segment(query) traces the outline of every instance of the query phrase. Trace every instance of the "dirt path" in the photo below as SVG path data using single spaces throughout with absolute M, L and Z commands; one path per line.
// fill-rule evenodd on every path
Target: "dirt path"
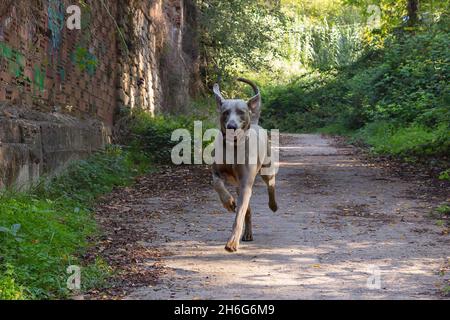
M 431 203 L 420 195 L 416 184 L 392 176 L 383 169 L 358 160 L 350 147 L 335 147 L 332 140 L 316 135 L 282 135 L 280 158 L 281 166 L 277 182 L 279 210 L 275 214 L 268 209 L 265 184 L 258 177 L 251 202 L 254 218 L 254 242 L 242 242 L 238 253 L 230 254 L 223 249 L 230 232 L 234 216 L 225 212 L 209 184 L 183 182 L 184 186 L 151 197 L 143 196 L 137 206 L 158 207 L 159 214 L 145 223 L 145 227 L 155 232 L 157 236 L 144 244 L 146 248 L 161 253 L 156 260 L 147 259 L 142 262 L 148 268 L 164 268 L 159 280 L 133 291 L 125 298 L 132 299 L 401 299 L 409 298 L 420 299 L 439 298 L 440 288 L 448 275 L 442 276 L 437 272 L 449 262 L 450 240 L 429 216 Z M 380 289 L 376 282 L 369 288 L 366 281 L 380 273 Z

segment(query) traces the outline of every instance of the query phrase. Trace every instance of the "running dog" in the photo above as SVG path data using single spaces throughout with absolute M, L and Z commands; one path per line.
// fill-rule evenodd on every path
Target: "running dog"
M 254 91 L 254 96 L 248 101 L 237 99 L 225 99 L 222 95 L 218 84 L 214 84 L 213 91 L 215 96 L 220 117 L 220 133 L 223 138 L 216 148 L 216 155 L 218 151 L 224 156 L 228 151 L 233 149 L 233 156 L 231 161 L 222 156 L 222 161 L 215 161 L 212 167 L 213 183 L 215 190 L 218 194 L 223 205 L 228 211 L 236 213 L 232 234 L 224 248 L 231 253 L 237 251 L 241 237 L 243 241 L 253 241 L 250 201 L 253 186 L 256 176 L 259 174 L 267 185 L 269 198 L 269 207 L 274 213 L 278 208 L 275 196 L 275 172 L 271 170 L 263 170 L 269 168 L 273 165 L 270 158 L 271 152 L 271 143 L 265 131 L 258 124 L 261 107 L 261 95 L 257 86 L 252 82 L 242 78 L 236 79 L 250 85 Z M 255 141 L 261 142 L 262 147 L 267 152 L 257 152 L 256 161 L 249 161 L 251 148 L 255 146 Z M 237 202 L 227 189 L 225 183 L 231 184 L 237 187 Z M 237 161 L 238 149 L 244 150 L 244 161 Z M 250 139 L 250 133 L 256 134 L 256 139 Z M 245 148 L 239 148 L 245 142 Z

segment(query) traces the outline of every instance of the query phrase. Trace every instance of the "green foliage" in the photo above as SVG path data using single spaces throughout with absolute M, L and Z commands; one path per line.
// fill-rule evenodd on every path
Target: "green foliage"
M 196 0 L 199 11 L 199 18 L 202 54 L 206 61 L 205 78 L 207 83 L 216 81 L 218 75 L 226 76 L 233 76 L 247 70 L 260 70 L 267 68 L 271 59 L 281 54 L 277 44 L 283 23 L 283 17 L 275 1 L 259 1 L 233 0 L 226 1 L 218 0 Z
M 317 22 L 323 22 L 324 19 L 334 23 L 340 23 L 349 24 L 357 22 L 360 22 L 360 15 L 361 15 L 359 7 L 342 0 L 317 0 L 313 1 L 309 0 L 281 0 L 282 8 L 283 12 L 291 18 L 301 15 Z
M 450 285 L 447 285 L 446 283 L 442 289 L 442 291 L 443 295 L 447 297 L 450 296 Z
M 107 262 L 100 257 L 97 257 L 93 263 L 84 266 L 82 270 L 81 293 L 87 291 L 93 288 L 105 288 L 109 286 L 108 280 L 111 275 L 113 275 L 113 268 L 108 265 Z
M 209 115 L 206 113 L 201 116 L 197 115 L 181 116 L 161 115 L 154 117 L 144 112 L 137 111 L 133 115 L 133 126 L 132 130 L 136 138 L 132 143 L 134 149 L 144 151 L 146 156 L 156 163 L 171 163 L 171 149 L 180 142 L 171 140 L 172 134 L 176 129 L 186 129 L 190 131 L 192 138 L 194 129 L 194 121 L 202 121 L 203 131 L 214 126 L 210 120 Z
M 16 284 L 14 271 L 11 265 L 6 265 L 3 274 L 0 275 L 0 300 L 23 300 L 27 297 L 25 296 L 23 287 Z
M 0 206 L 1 210 L 0 225 L 10 229 L 15 225 L 23 226 L 19 229 L 20 241 L 14 235 L 5 233 L 1 237 L 1 253 L 3 257 L 2 264 L 14 266 L 14 275 L 17 282 L 27 288 L 26 298 L 44 298 L 54 296 L 60 296 L 65 294 L 65 280 L 67 276 L 65 270 L 69 265 L 78 263 L 76 258 L 71 255 L 86 246 L 86 237 L 94 232 L 93 220 L 87 210 L 72 206 L 62 201 L 55 202 L 48 199 L 41 199 L 32 195 L 16 195 L 2 198 Z
M 439 206 L 436 210 L 441 216 L 447 215 L 448 217 L 450 214 L 450 206 L 447 204 L 443 204 Z
M 341 122 L 337 122 L 335 123 L 329 124 L 321 128 L 317 129 L 318 134 L 319 133 L 331 135 L 338 135 L 347 136 L 349 135 L 353 132 Z
M 127 184 L 132 181 L 132 177 L 145 171 L 147 163 L 144 162 L 146 160 L 140 159 L 145 163 L 136 162 L 136 156 L 130 152 L 124 151 L 121 147 L 115 146 L 109 146 L 105 151 L 96 153 L 91 156 L 86 160 L 77 161 L 66 170 L 63 175 L 56 177 L 49 183 L 41 183 L 37 188 L 36 192 L 39 194 L 49 198 L 76 201 L 82 203 L 88 203 L 95 199 L 98 195 L 110 192 L 114 186 Z
M 449 80 L 450 68 L 448 18 L 444 17 L 431 27 L 413 34 L 399 34 L 389 37 L 385 40 L 383 49 L 370 49 L 356 62 L 348 67 L 324 72 L 315 71 L 297 78 L 286 85 L 275 86 L 264 89 L 264 107 L 262 122 L 265 126 L 274 127 L 286 131 L 305 132 L 325 127 L 321 132 L 345 134 L 358 130 L 356 137 L 373 146 L 374 152 L 400 155 L 435 156 L 444 156 L 450 154 L 450 89 Z
M 367 22 L 366 9 L 359 3 L 352 4 L 341 0 L 322 0 L 312 1 L 306 0 L 258 1 L 234 0 L 230 1 L 210 0 L 198 0 L 201 44 L 204 66 L 204 75 L 207 85 L 221 77 L 226 83 L 237 75 L 271 82 L 284 83 L 285 79 L 314 68 L 325 70 L 346 66 L 356 61 L 362 55 L 367 35 Z
M 417 21 L 412 21 L 408 15 L 408 3 L 411 0 L 404 0 L 400 1 L 396 0 L 343 0 L 344 4 L 360 8 L 360 13 L 367 19 L 374 15 L 375 11 L 370 10 L 368 6 L 378 6 L 380 15 L 380 26 L 373 30 L 368 29 L 366 35 L 369 42 L 381 43 L 388 36 L 393 33 L 400 31 L 413 31 L 420 30 L 438 20 L 442 14 L 446 13 L 450 5 L 449 0 L 417 0 L 418 6 L 417 17 Z
M 283 131 L 298 132 L 305 132 L 320 128 L 333 122 L 332 120 L 341 112 L 347 108 L 348 100 L 346 96 L 342 94 L 342 83 L 336 80 L 336 71 L 322 72 L 316 71 L 299 77 L 284 85 L 276 86 L 262 89 L 263 102 L 262 123 L 265 127 L 277 128 Z
M 286 1 L 282 8 L 289 18 L 286 36 L 282 47 L 288 57 L 284 63 L 289 69 L 298 62 L 306 70 L 310 68 L 325 70 L 337 67 L 342 67 L 354 62 L 361 55 L 363 47 L 363 22 L 362 17 L 358 9 L 353 6 L 344 6 L 341 1 L 296 1 L 292 2 Z
M 113 187 L 130 183 L 132 177 L 139 173 L 136 165 L 131 159 L 131 154 L 117 147 L 112 147 L 93 155 L 86 160 L 75 162 L 65 172 L 45 183 L 43 182 L 29 193 L 6 192 L 0 196 L 0 275 L 0 299 L 35 299 L 65 297 L 69 294 L 66 285 L 67 277 L 66 268 L 70 265 L 82 265 L 82 284 L 84 288 L 101 283 L 110 271 L 99 259 L 94 265 L 83 266 L 81 261 L 77 258 L 88 246 L 87 238 L 97 234 L 95 221 L 89 208 L 95 198 L 101 194 L 111 191 Z
M 443 125 L 434 130 L 415 124 L 408 127 L 395 127 L 392 123 L 384 122 L 374 122 L 368 124 L 355 134 L 355 139 L 360 139 L 372 146 L 372 151 L 378 154 L 390 154 L 400 156 L 406 156 L 410 155 L 417 156 L 434 156 L 439 155 L 444 156 L 450 151 L 449 138 L 448 134 L 449 130 L 448 126 Z
M 450 181 L 450 169 L 448 169 L 440 173 L 439 178 L 441 180 Z

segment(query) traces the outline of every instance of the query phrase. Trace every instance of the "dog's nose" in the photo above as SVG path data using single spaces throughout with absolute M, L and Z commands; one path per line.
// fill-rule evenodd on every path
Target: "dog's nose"
M 237 128 L 237 124 L 233 122 L 231 122 L 227 124 L 227 129 L 236 130 Z

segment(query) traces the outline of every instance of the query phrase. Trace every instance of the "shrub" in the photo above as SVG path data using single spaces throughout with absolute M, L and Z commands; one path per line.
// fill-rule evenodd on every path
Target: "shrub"
M 0 300 L 24 300 L 26 297 L 23 287 L 16 284 L 14 272 L 11 266 L 7 264 L 6 269 L 4 273 L 0 277 Z
M 380 154 L 390 154 L 400 156 L 414 155 L 415 156 L 427 156 L 446 155 L 450 150 L 448 142 L 450 141 L 449 134 L 449 128 L 443 125 L 438 128 L 433 130 L 418 124 L 413 124 L 407 127 L 401 127 L 399 128 L 388 122 L 374 122 L 368 124 L 362 129 L 354 135 L 354 139 L 360 139 L 371 145 L 374 152 Z
M 133 128 L 134 140 L 132 143 L 133 147 L 138 150 L 143 150 L 148 157 L 155 163 L 171 163 L 171 151 L 173 147 L 179 143 L 179 141 L 172 141 L 171 139 L 173 131 L 177 129 L 188 129 L 193 137 L 194 121 L 202 121 L 203 131 L 214 126 L 209 119 L 207 114 L 207 117 L 189 116 L 180 116 L 162 115 L 154 117 L 148 114 L 141 112 L 136 112 L 133 116 Z

